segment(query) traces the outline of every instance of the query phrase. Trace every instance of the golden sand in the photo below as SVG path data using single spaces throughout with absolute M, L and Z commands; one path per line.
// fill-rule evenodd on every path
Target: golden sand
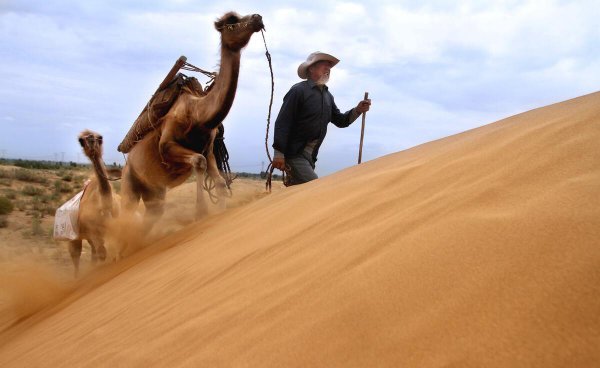
M 5 367 L 426 367 L 600 367 L 600 92 L 529 112 L 356 166 L 307 184 L 286 189 L 190 225 L 133 256 L 86 277 L 68 296 L 0 334 L 0 366 Z

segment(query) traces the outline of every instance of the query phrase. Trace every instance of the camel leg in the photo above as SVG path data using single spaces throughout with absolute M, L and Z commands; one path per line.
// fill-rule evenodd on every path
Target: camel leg
M 69 251 L 74 267 L 74 276 L 77 277 L 78 275 L 79 269 L 79 265 L 82 248 L 82 240 L 71 240 L 73 241 L 69 241 Z
M 102 262 L 104 262 L 106 259 L 107 254 L 106 249 L 104 245 L 104 241 L 102 240 L 100 245 L 99 243 L 97 251 L 98 253 L 98 259 Z
M 119 260 L 129 246 L 131 242 L 136 242 L 131 234 L 136 234 L 139 229 L 139 224 L 137 221 L 136 213 L 141 197 L 141 191 L 139 190 L 141 185 L 128 166 L 126 166 L 122 173 L 121 196 L 121 212 L 117 225 L 117 237 L 118 241 L 117 248 L 114 255 L 114 261 Z
M 164 206 L 166 194 L 166 189 L 161 189 L 159 190 L 149 191 L 142 194 L 142 199 L 143 199 L 146 210 L 143 220 L 142 228 L 145 234 L 148 235 L 154 225 L 162 216 L 164 212 Z
M 175 163 L 187 164 L 191 165 L 196 174 L 197 191 L 196 212 L 196 219 L 200 218 L 207 213 L 207 205 L 202 188 L 203 188 L 203 181 L 207 166 L 207 160 L 203 155 L 182 146 L 173 140 L 172 126 L 169 122 L 165 122 L 165 128 L 159 142 L 159 151 L 164 162 L 168 164 Z
M 88 242 L 90 246 L 91 254 L 91 263 L 95 265 L 97 261 L 97 254 L 96 247 L 94 243 L 91 239 L 87 239 Z
M 94 265 L 99 261 L 104 262 L 106 258 L 106 249 L 104 245 L 104 239 L 101 237 L 96 237 L 92 240 L 93 239 L 88 239 L 88 243 L 90 244 L 92 252 L 92 262 Z
M 141 196 L 141 192 L 133 187 L 139 187 L 140 185 L 134 174 L 130 171 L 129 166 L 126 166 L 122 174 L 123 181 L 121 187 L 121 204 L 122 210 L 126 213 L 128 217 L 132 215 L 136 210 L 138 206 Z
M 225 179 L 220 174 L 212 148 L 211 148 L 207 157 L 207 173 L 212 179 L 214 181 L 218 199 L 217 204 L 220 210 L 226 209 L 226 202 L 227 188 Z
M 200 219 L 208 213 L 208 207 L 204 193 L 204 189 L 203 184 L 207 166 L 207 162 L 204 156 L 200 154 L 196 154 L 195 158 L 192 161 L 195 170 L 196 176 L 197 197 L 196 200 L 196 212 L 195 216 L 196 220 Z

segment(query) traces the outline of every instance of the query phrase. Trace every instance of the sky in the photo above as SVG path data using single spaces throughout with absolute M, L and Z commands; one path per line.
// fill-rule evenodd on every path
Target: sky
M 242 14 L 261 14 L 266 28 L 264 35 L 273 63 L 275 90 L 268 147 L 272 144 L 273 125 L 286 92 L 299 80 L 296 69 L 312 51 L 322 51 L 340 58 L 340 63 L 332 69 L 329 87 L 341 111 L 350 110 L 367 91 L 373 103 L 365 118 L 363 162 L 487 124 L 532 109 L 600 90 L 600 8 L 596 0 L 568 1 L 549 0 L 421 1 L 289 1 L 109 0 L 0 0 L 0 157 L 87 162 L 76 140 L 79 132 L 88 128 L 104 135 L 104 158 L 107 163 L 124 163 L 125 158 L 116 148 L 177 58 L 184 54 L 190 63 L 210 71 L 219 69 L 220 38 L 212 23 L 230 9 Z M 259 172 L 268 164 L 265 142 L 271 83 L 262 35 L 257 32 L 243 51 L 238 88 L 233 106 L 224 123 L 232 171 Z M 331 125 L 319 155 L 316 170 L 320 177 L 357 164 L 361 119 L 343 130 Z M 190 73 L 204 84 L 207 78 Z

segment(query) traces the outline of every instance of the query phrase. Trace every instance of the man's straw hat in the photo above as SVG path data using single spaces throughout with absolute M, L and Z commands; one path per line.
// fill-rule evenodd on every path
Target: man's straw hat
M 298 76 L 302 79 L 308 79 L 308 68 L 313 64 L 319 61 L 328 61 L 332 63 L 332 67 L 336 65 L 340 60 L 331 55 L 317 51 L 310 54 L 305 62 L 301 63 L 298 68 Z

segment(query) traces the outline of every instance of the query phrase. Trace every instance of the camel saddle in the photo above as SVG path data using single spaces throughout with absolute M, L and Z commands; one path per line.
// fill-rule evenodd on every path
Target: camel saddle
M 147 134 L 160 126 L 160 120 L 169 110 L 185 88 L 200 96 L 206 95 L 212 84 L 209 84 L 205 90 L 199 82 L 195 77 L 189 77 L 179 71 L 182 67 L 186 67 L 186 70 L 199 71 L 214 78 L 215 74 L 204 71 L 186 62 L 187 58 L 182 55 L 176 62 L 143 109 L 118 147 L 118 152 L 127 153 Z

